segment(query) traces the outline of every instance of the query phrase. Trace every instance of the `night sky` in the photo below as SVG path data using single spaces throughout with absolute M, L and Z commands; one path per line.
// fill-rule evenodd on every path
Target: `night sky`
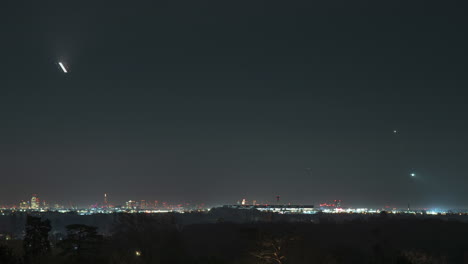
M 284 202 L 311 204 L 341 198 L 345 206 L 420 206 L 468 207 L 468 134 L 467 49 L 468 45 L 466 8 L 450 2 L 432 1 L 203 1 L 184 0 L 131 1 L 5 1 L 0 8 L 0 204 L 15 203 L 36 193 L 44 200 L 64 202 L 71 201 L 85 205 L 102 200 L 103 193 L 109 193 L 110 201 L 116 204 L 131 199 L 202 202 L 209 204 L 233 203 L 242 199 L 273 202 L 278 194 Z M 63 61 L 70 71 L 65 75 L 57 64 Z

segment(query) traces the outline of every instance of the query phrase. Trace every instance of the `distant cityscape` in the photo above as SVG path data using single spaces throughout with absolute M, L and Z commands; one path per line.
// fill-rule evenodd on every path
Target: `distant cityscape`
M 71 204 L 67 205 L 56 203 L 49 204 L 45 200 L 41 200 L 38 195 L 34 194 L 30 199 L 21 201 L 16 205 L 7 206 L 0 205 L 0 214 L 19 212 L 53 212 L 66 213 L 75 212 L 81 215 L 118 213 L 164 213 L 173 212 L 177 213 L 194 212 L 207 212 L 214 208 L 224 208 L 246 210 L 257 210 L 263 212 L 269 212 L 281 214 L 307 214 L 326 213 L 375 214 L 383 212 L 397 214 L 417 214 L 440 215 L 453 214 L 468 215 L 468 209 L 455 209 L 419 208 L 411 208 L 409 204 L 406 208 L 391 208 L 387 206 L 380 208 L 357 208 L 342 206 L 342 200 L 336 200 L 319 203 L 318 206 L 311 204 L 306 205 L 286 203 L 280 202 L 280 196 L 276 196 L 276 202 L 272 204 L 266 203 L 259 203 L 255 200 L 249 201 L 244 198 L 232 204 L 209 207 L 202 203 L 198 204 L 183 203 L 173 204 L 166 202 L 143 200 L 129 200 L 121 205 L 117 205 L 110 202 L 108 194 L 104 193 L 102 202 L 90 205 L 86 207 L 79 207 Z
M 53 203 L 49 203 L 41 199 L 37 194 L 33 194 L 30 199 L 21 201 L 17 204 L 9 206 L 4 205 L 0 205 L 0 210 L 25 211 L 39 211 L 44 212 L 48 211 L 67 212 L 76 211 L 80 212 L 84 211 L 92 213 L 128 212 L 132 213 L 139 212 L 162 212 L 204 210 L 206 205 L 202 204 L 193 204 L 185 203 L 171 204 L 167 202 L 161 202 L 157 200 L 152 201 L 142 200 L 129 200 L 121 205 L 117 205 L 110 202 L 107 193 L 104 193 L 102 202 L 97 203 L 84 207 L 77 206 L 72 203 L 67 204 Z

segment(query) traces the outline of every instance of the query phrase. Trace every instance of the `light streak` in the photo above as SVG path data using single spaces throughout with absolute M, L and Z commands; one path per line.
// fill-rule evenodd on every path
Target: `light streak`
M 67 69 L 65 67 L 62 62 L 59 62 L 59 64 L 62 69 L 64 73 L 68 73 Z

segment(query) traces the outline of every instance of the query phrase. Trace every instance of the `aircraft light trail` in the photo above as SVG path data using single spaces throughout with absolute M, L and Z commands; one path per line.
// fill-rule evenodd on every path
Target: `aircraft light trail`
M 68 73 L 67 69 L 65 67 L 62 62 L 59 62 L 59 64 L 62 69 L 64 73 Z

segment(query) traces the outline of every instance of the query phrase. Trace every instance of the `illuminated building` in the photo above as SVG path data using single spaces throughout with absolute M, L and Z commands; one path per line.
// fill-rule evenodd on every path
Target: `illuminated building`
M 104 195 L 104 202 L 103 207 L 108 207 L 108 203 L 107 194 L 106 192 Z
M 314 206 L 312 205 L 226 205 L 223 207 L 227 208 L 238 209 L 255 209 L 259 211 L 269 212 L 273 212 L 283 214 L 313 214 L 317 212 L 314 208 Z
M 28 202 L 26 201 L 21 201 L 20 204 L 20 209 L 29 209 L 29 207 L 30 207 Z
M 132 200 L 130 200 L 126 202 L 126 209 L 137 209 L 137 202 Z
M 30 208 L 33 209 L 39 209 L 40 207 L 40 201 L 36 194 L 34 194 L 31 199 L 31 204 Z
M 341 200 L 334 200 L 335 206 L 335 207 L 340 208 L 341 208 Z
M 319 205 L 321 209 L 326 210 L 324 209 L 329 209 L 333 210 L 334 209 L 343 207 L 341 206 L 341 202 L 343 201 L 339 200 L 334 200 L 334 201 L 329 203 L 325 202 L 326 203 L 320 203 Z

